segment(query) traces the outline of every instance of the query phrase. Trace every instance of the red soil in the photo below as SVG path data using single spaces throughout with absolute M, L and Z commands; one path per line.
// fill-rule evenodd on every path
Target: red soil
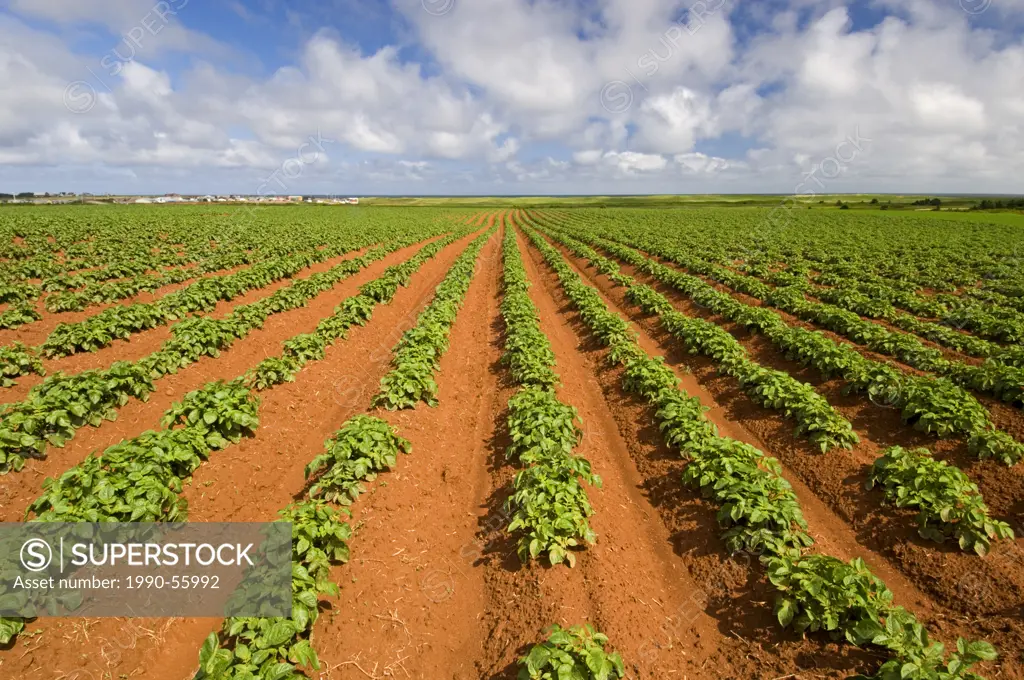
M 472 236 L 450 245 L 421 268 L 407 287 L 399 290 L 391 304 L 377 307 L 369 325 L 351 330 L 349 338 L 328 349 L 324 360 L 308 364 L 297 376 L 296 382 L 280 385 L 261 394 L 260 425 L 255 437 L 214 454 L 197 472 L 183 493 L 189 504 L 189 521 L 269 521 L 304 489 L 303 467 L 322 450 L 323 442 L 346 420 L 365 408 L 387 370 L 392 347 L 433 296 L 433 291 Z M 52 663 L 44 669 L 38 660 L 56 656 L 64 667 L 77 670 L 83 678 L 102 675 L 178 679 L 192 676 L 203 639 L 221 624 L 217 619 L 88 619 L 39 619 L 28 627 L 45 631 L 38 646 L 16 666 L 26 678 L 50 678 Z M 239 348 L 245 340 L 196 371 L 200 384 L 219 377 L 232 377 L 280 350 L 280 342 L 296 334 L 311 331 L 341 300 L 356 293 L 359 286 L 413 255 L 423 244 L 400 250 L 335 287 L 305 308 L 270 318 L 282 320 L 261 343 Z M 134 634 L 136 628 L 154 631 L 152 635 Z M 75 633 L 87 625 L 89 638 Z M 111 651 L 96 656 L 95 649 Z
M 576 569 L 519 564 L 503 507 L 516 469 L 507 459 L 506 403 L 516 390 L 501 362 L 505 329 L 500 314 L 502 264 L 500 232 L 486 243 L 438 375 L 440 405 L 393 413 L 379 411 L 415 448 L 354 504 L 352 561 L 332 572 L 342 594 L 325 602 L 312 639 L 326 680 L 387 677 L 513 680 L 516 660 L 550 623 L 592 623 L 609 635 L 633 678 L 840 678 L 877 668 L 883 655 L 784 631 L 771 613 L 774 591 L 753 555 L 725 553 L 713 506 L 679 482 L 685 462 L 663 445 L 650 408 L 621 390 L 621 369 L 611 368 L 537 250 L 518 238 L 542 325 L 557 357 L 559 399 L 579 409 L 585 434 L 577 449 L 605 482 L 589 491 L 598 543 L 579 551 Z M 917 539 L 910 515 L 881 506 L 879 493 L 863 491 L 864 471 L 883 446 L 928 441 L 899 423 L 898 414 L 840 394 L 835 382 L 816 381 L 764 342 L 663 289 L 679 311 L 712 319 L 734 334 L 756 360 L 808 380 L 853 423 L 863 441 L 855 450 L 819 454 L 774 412 L 758 407 L 728 378 L 717 375 L 710 361 L 681 352 L 679 343 L 627 302 L 607 278 L 571 257 L 569 262 L 596 286 L 610 307 L 635 323 L 644 350 L 664 355 L 687 392 L 699 398 L 722 433 L 753 444 L 782 461 L 820 551 L 845 559 L 862 556 L 904 605 L 924 620 L 936 637 L 950 644 L 958 634 L 987 638 L 1001 648 L 1002 659 L 984 669 L 987 677 L 1024 678 L 1021 614 L 1022 568 L 1013 560 L 1022 542 L 1004 544 L 986 561 Z M 213 455 L 184 489 L 192 521 L 267 521 L 304 490 L 303 468 L 344 420 L 365 411 L 390 361 L 392 347 L 432 298 L 434 289 L 473 235 L 445 248 L 363 326 L 299 373 L 296 381 L 262 393 L 257 436 Z M 216 619 L 39 619 L 27 628 L 42 631 L 1 656 L 4 678 L 150 678 L 182 680 L 193 675 L 202 640 L 221 623 Z M 394 253 L 315 299 L 308 307 L 279 315 L 217 359 L 205 359 L 162 382 L 149 404 L 129 403 L 118 421 L 82 431 L 67 448 L 0 480 L 0 519 L 16 520 L 38 492 L 39 481 L 77 462 L 88 452 L 153 427 L 173 400 L 213 379 L 234 377 L 280 349 L 280 341 L 311 329 L 342 300 L 389 265 L 406 260 L 419 246 Z M 1018 472 L 980 464 L 969 469 L 1000 514 L 1021 511 Z M 478 228 L 495 223 L 495 212 L 469 218 Z M 942 455 L 963 456 L 955 442 Z
M 812 529 L 824 520 L 827 530 L 812 532 L 824 552 L 846 559 L 860 555 L 897 595 L 897 601 L 916 612 L 939 638 L 954 642 L 957 635 L 987 638 L 1003 652 L 999 662 L 1004 677 L 1024 677 L 1024 627 L 1020 622 L 1024 592 L 1024 539 L 998 544 L 987 559 L 961 553 L 958 548 L 931 543 L 917 536 L 913 513 L 882 505 L 881 493 L 863 489 L 868 467 L 888 445 L 923 446 L 939 451 L 956 443 L 938 442 L 903 425 L 894 409 L 881 409 L 859 396 L 842 396 L 840 380 L 821 383 L 815 372 L 788 361 L 766 340 L 713 315 L 622 262 L 622 272 L 660 289 L 680 312 L 713 320 L 741 340 L 753 359 L 769 367 L 784 370 L 812 384 L 852 423 L 862 441 L 853 451 L 833 451 L 825 455 L 792 434 L 793 424 L 752 402 L 729 377 L 718 376 L 710 359 L 688 355 L 654 318 L 641 321 L 643 336 L 651 339 L 652 347 L 667 352 L 668 363 L 694 372 L 685 389 L 696 396 L 689 382 L 697 381 L 709 397 L 704 403 L 715 408 L 708 415 L 719 427 L 740 425 L 768 445 L 751 442 L 783 463 L 785 476 L 793 484 Z M 615 310 L 634 320 L 644 319 L 641 311 L 624 299 L 624 290 L 558 245 L 563 255 L 599 289 Z M 1015 478 L 1022 472 L 1000 466 L 996 472 Z M 979 483 L 987 499 L 989 495 L 983 477 Z M 964 470 L 980 481 L 973 468 Z
M 60 323 L 76 323 L 112 307 L 140 303 L 152 302 L 170 293 L 177 291 L 201 278 L 228 275 L 249 267 L 251 265 L 240 265 L 235 267 L 216 271 L 189 279 L 183 282 L 160 287 L 151 292 L 141 292 L 137 295 L 113 302 L 92 305 L 81 311 L 53 313 L 45 310 L 45 300 L 49 293 L 42 296 L 33 304 L 42 317 L 40 320 L 17 328 L 0 330 L 0 346 L 18 342 L 31 346 L 41 345 Z M 28 378 L 19 378 L 20 383 Z
M 412 256 L 421 246 L 415 245 L 394 252 L 313 299 L 306 307 L 270 316 L 262 329 L 257 329 L 216 358 L 205 357 L 185 368 L 156 382 L 157 389 L 146 402 L 132 400 L 119 410 L 117 422 L 105 422 L 98 428 L 81 428 L 63 449 L 49 447 L 47 458 L 41 460 L 29 459 L 21 472 L 0 477 L 0 516 L 5 521 L 19 521 L 27 505 L 38 496 L 43 478 L 59 476 L 63 471 L 81 461 L 90 451 L 101 450 L 148 429 L 158 429 L 163 413 L 186 393 L 214 380 L 236 378 L 264 358 L 281 353 L 280 343 L 297 334 L 314 330 L 320 319 L 331 314 L 334 307 L 343 299 L 355 293 L 361 285 L 381 275 L 388 266 L 400 263 Z M 122 356 L 110 353 L 129 345 L 144 344 L 137 352 L 140 357 L 158 349 L 160 345 L 152 336 L 167 329 L 155 329 L 126 343 L 95 353 L 85 353 L 68 359 L 88 358 L 96 354 L 107 353 L 106 361 L 90 367 L 105 366 Z M 219 303 L 214 315 L 226 315 L 236 306 L 266 297 L 291 282 L 285 280 L 228 302 Z M 307 275 L 337 263 L 328 262 L 306 270 Z

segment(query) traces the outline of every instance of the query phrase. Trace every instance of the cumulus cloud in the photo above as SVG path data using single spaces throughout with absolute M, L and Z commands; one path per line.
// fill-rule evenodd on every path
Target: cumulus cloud
M 714 175 L 737 165 L 737 163 L 731 163 L 727 160 L 721 157 L 709 156 L 703 153 L 697 152 L 674 155 L 673 161 L 688 173 L 699 174 Z
M 602 161 L 615 168 L 624 175 L 633 175 L 639 172 L 647 172 L 664 170 L 668 163 L 663 156 L 655 154 L 646 154 L 629 151 L 621 152 L 610 151 L 603 156 Z
M 743 6 L 708 0 L 699 13 L 674 0 L 605 0 L 594 8 L 557 0 L 478 0 L 458 3 L 443 17 L 424 12 L 420 0 L 392 0 L 406 27 L 388 44 L 367 49 L 326 30 L 305 34 L 275 69 L 233 68 L 229 60 L 245 48 L 218 42 L 185 21 L 188 2 L 167 0 L 181 15 L 168 15 L 160 33 L 147 33 L 129 58 L 105 64 L 111 50 L 81 54 L 64 37 L 80 29 L 114 47 L 155 8 L 149 0 L 7 0 L 0 20 L 0 164 L 22 168 L 1 178 L 66 177 L 76 167 L 99 183 L 198 177 L 212 183 L 257 177 L 277 167 L 312 135 L 332 141 L 301 181 L 374 180 L 441 187 L 521 185 L 557 193 L 599 191 L 626 186 L 644 190 L 790 191 L 804 173 L 840 162 L 829 190 L 1013 191 L 1023 168 L 1024 43 L 1008 9 L 1024 0 L 1003 0 L 981 14 L 964 12 L 960 3 L 935 0 L 876 0 L 887 16 L 874 25 L 855 26 L 847 8 L 837 1 L 773 0 Z M 601 98 L 610 82 L 621 83 L 616 102 Z M 862 139 L 854 155 L 842 144 Z M 256 8 L 241 5 L 251 22 Z

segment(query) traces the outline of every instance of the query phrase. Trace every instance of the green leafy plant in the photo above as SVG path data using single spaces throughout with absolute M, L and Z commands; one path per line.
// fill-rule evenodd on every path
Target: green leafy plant
M 184 426 L 203 434 L 211 448 L 218 449 L 224 448 L 231 443 L 238 443 L 243 436 L 252 436 L 258 426 L 258 400 L 246 387 L 242 378 L 229 382 L 218 381 L 186 395 L 182 401 L 174 404 L 165 414 L 162 423 L 165 427 Z
M 825 631 L 834 639 L 844 638 L 856 646 L 872 641 L 883 630 L 882 619 L 892 605 L 893 596 L 884 583 L 870 572 L 862 560 L 855 559 L 847 563 L 829 556 L 809 555 L 801 558 L 787 557 L 772 558 L 768 563 L 768 576 L 773 585 L 781 591 L 774 608 L 779 621 L 784 626 L 792 626 L 799 632 Z
M 32 304 L 23 304 L 13 306 L 0 314 L 0 329 L 14 329 L 41 319 L 42 317 Z
M 17 384 L 14 378 L 30 374 L 45 375 L 42 363 L 38 355 L 30 348 L 18 342 L 11 345 L 0 348 L 0 387 L 10 387 Z
M 949 538 L 954 538 L 962 550 L 973 551 L 982 556 L 987 554 L 993 540 L 1013 540 L 1014 533 L 1007 523 L 991 518 L 976 485 L 959 469 L 932 457 L 927 449 L 908 450 L 898 446 L 889 448 L 873 465 L 867 483 L 867 488 L 881 487 L 887 500 L 898 506 L 919 509 L 917 518 L 920 536 L 940 543 Z
M 325 442 L 325 450 L 305 467 L 305 478 L 314 482 L 308 491 L 310 498 L 319 498 L 348 505 L 364 491 L 361 482 L 373 480 L 378 473 L 386 471 L 395 466 L 399 453 L 412 453 L 411 443 L 398 435 L 385 420 L 360 414 L 349 421 L 331 438 Z
M 349 561 L 349 551 L 347 543 L 351 536 L 351 529 L 338 512 L 320 501 L 305 500 L 280 512 L 281 521 L 292 522 L 292 616 L 288 618 L 228 618 L 219 633 L 210 633 L 200 651 L 198 680 L 236 680 L 262 678 L 280 680 L 306 678 L 297 667 L 320 670 L 319 660 L 309 640 L 310 632 L 319 615 L 318 601 L 321 596 L 338 594 L 337 586 L 329 579 L 330 565 Z
M 588 624 L 564 629 L 556 624 L 550 630 L 546 641 L 534 646 L 527 655 L 520 659 L 519 680 L 609 680 L 626 677 L 624 665 L 620 654 L 607 651 L 608 638 Z
M 968 669 L 978 663 L 997 659 L 996 650 L 987 642 L 958 639 L 955 652 L 946 657 L 943 643 L 929 641 L 927 632 L 921 624 L 901 610 L 891 613 L 886 620 L 885 630 L 874 638 L 874 643 L 894 650 L 893 658 L 885 662 L 876 674 L 869 676 L 857 676 L 849 680 L 985 680 Z
M 414 408 L 421 401 L 431 406 L 436 406 L 437 384 L 433 376 L 439 368 L 439 360 L 448 347 L 448 335 L 470 284 L 478 254 L 496 228 L 492 228 L 472 242 L 459 257 L 436 289 L 433 300 L 419 316 L 416 325 L 404 333 L 402 338 L 396 346 L 391 364 L 392 370 L 381 381 L 381 391 L 373 398 L 373 405 L 393 410 Z

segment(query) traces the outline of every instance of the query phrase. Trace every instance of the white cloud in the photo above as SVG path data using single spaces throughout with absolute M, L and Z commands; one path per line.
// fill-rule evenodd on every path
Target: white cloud
M 670 153 L 688 151 L 693 148 L 699 136 L 713 136 L 717 125 L 710 99 L 681 85 L 670 94 L 653 96 L 645 100 L 641 107 L 638 141 L 642 148 L 662 151 Z
M 32 181 L 76 166 L 98 181 L 193 178 L 252 182 L 280 165 L 312 134 L 336 141 L 301 181 L 358 180 L 363 176 L 389 182 L 413 181 L 447 187 L 519 184 L 565 192 L 607 191 L 620 185 L 683 191 L 693 182 L 722 191 L 789 191 L 811 168 L 829 162 L 847 137 L 870 138 L 830 181 L 830 189 L 910 189 L 911 185 L 968 191 L 1013 191 L 1024 166 L 1024 45 L 1009 10 L 1024 0 L 1002 0 L 974 18 L 946 0 L 876 0 L 891 15 L 875 26 L 854 30 L 848 10 L 837 1 L 774 0 L 763 5 L 723 6 L 688 28 L 673 22 L 683 5 L 673 0 L 606 0 L 583 11 L 579 4 L 555 0 L 479 0 L 458 3 L 446 16 L 430 16 L 418 0 L 397 0 L 411 31 L 399 44 L 364 50 L 325 31 L 307 35 L 280 67 L 264 76 L 223 61 L 240 52 L 182 24 L 190 3 L 167 1 L 180 9 L 157 34 L 145 34 L 131 61 L 107 69 L 100 60 L 111 51 L 80 56 L 64 44 L 67 35 L 109 36 L 114 49 L 122 33 L 140 25 L 155 6 L 148 0 L 8 0 L 0 16 L 0 163 L 21 168 L 20 173 L 0 172 L 0 179 Z M 631 102 L 622 110 L 609 111 L 600 94 L 609 81 L 625 82 Z M 403 50 L 411 45 L 432 57 L 423 67 Z M 171 68 L 167 53 L 191 57 L 188 68 Z M 739 29 L 730 21 L 743 11 Z
M 667 167 L 668 162 L 662 155 L 640 153 L 629 151 L 619 152 L 609 151 L 602 157 L 602 162 L 615 168 L 624 175 L 631 175 L 641 172 L 661 171 Z
M 599 162 L 603 155 L 602 151 L 599 149 L 590 149 L 588 150 L 580 151 L 573 154 L 573 160 L 580 165 L 594 165 Z
M 920 121 L 930 128 L 945 129 L 963 127 L 976 131 L 982 131 L 985 125 L 985 116 L 984 105 L 978 100 L 966 95 L 955 86 L 945 83 L 928 83 L 912 87 L 910 94 L 910 101 Z
M 708 155 L 697 152 L 695 153 L 678 154 L 673 157 L 674 162 L 680 166 L 689 173 L 714 175 L 736 165 L 723 158 Z

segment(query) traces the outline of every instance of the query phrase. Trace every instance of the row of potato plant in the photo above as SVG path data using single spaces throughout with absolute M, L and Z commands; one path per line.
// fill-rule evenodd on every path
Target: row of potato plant
M 547 632 L 547 637 L 544 642 L 532 646 L 526 655 L 519 660 L 518 680 L 610 680 L 627 677 L 623 660 L 620 654 L 608 651 L 609 638 L 589 624 L 573 626 L 567 629 L 555 624 Z
M 511 443 L 505 455 L 525 467 L 515 475 L 514 492 L 506 501 L 506 511 L 511 512 L 510 533 L 521 533 L 517 554 L 524 563 L 545 554 L 551 565 L 564 563 L 573 568 L 577 558 L 571 550 L 583 544 L 593 544 L 597 539 L 587 520 L 593 512 L 583 483 L 600 486 L 601 480 L 592 470 L 591 462 L 573 453 L 582 436 L 577 409 L 560 401 L 554 391 L 559 379 L 554 370 L 555 358 L 548 339 L 541 329 L 539 315 L 529 295 L 529 283 L 513 229 L 507 226 L 503 243 L 503 297 L 501 309 L 506 331 L 505 350 L 501 361 L 509 367 L 512 380 L 521 387 L 509 401 L 507 421 Z
M 951 537 L 963 551 L 973 551 L 982 557 L 988 553 L 993 540 L 1012 540 L 1015 534 L 1007 523 L 991 517 L 978 488 L 963 471 L 945 462 L 934 459 L 928 450 L 923 448 L 910 450 L 896 446 L 888 448 L 873 464 L 867 483 L 869 489 L 877 487 L 883 490 L 886 499 L 899 507 L 918 509 L 917 519 L 920 536 L 940 543 Z
M 784 371 L 769 369 L 750 359 L 745 349 L 732 335 L 712 322 L 687 316 L 677 311 L 665 297 L 650 287 L 638 283 L 632 278 L 621 273 L 617 264 L 577 240 L 560 233 L 547 232 L 577 255 L 584 258 L 627 290 L 627 298 L 647 313 L 656 315 L 665 329 L 684 344 L 690 352 L 710 357 L 717 363 L 719 372 L 736 379 L 747 394 L 760 405 L 780 412 L 797 423 L 795 435 L 806 437 L 824 452 L 837 447 L 851 449 L 859 440 L 850 422 L 841 415 L 809 384 L 798 381 Z
M 988 410 L 964 389 L 941 377 L 911 375 L 890 363 L 883 363 L 867 358 L 851 346 L 831 340 L 823 334 L 790 325 L 772 310 L 743 303 L 728 293 L 719 291 L 698 277 L 656 262 L 622 243 L 637 240 L 620 234 L 615 241 L 579 233 L 574 230 L 572 234 L 581 240 L 598 246 L 684 294 L 716 314 L 760 333 L 786 354 L 787 358 L 815 368 L 827 379 L 834 376 L 844 379 L 848 391 L 866 392 L 874 403 L 882 403 L 900 409 L 904 420 L 916 429 L 943 438 L 961 436 L 967 439 L 970 451 L 981 458 L 995 457 L 1009 466 L 1024 458 L 1024 445 L 992 423 Z M 674 252 L 672 248 L 646 243 L 644 249 L 673 261 L 673 257 L 689 262 L 686 254 Z
M 406 244 L 393 242 L 356 258 L 342 262 L 331 269 L 294 282 L 265 299 L 237 307 L 225 320 L 202 317 L 185 319 L 172 327 L 172 338 L 164 343 L 161 349 L 135 362 L 117 362 L 108 369 L 88 371 L 74 375 L 54 374 L 33 388 L 25 400 L 0 408 L 0 473 L 22 470 L 26 457 L 43 457 L 49 445 L 60 447 L 85 425 L 99 426 L 103 420 L 115 420 L 118 409 L 132 399 L 146 400 L 155 388 L 153 381 L 173 373 L 205 356 L 216 356 L 255 329 L 260 328 L 269 316 L 303 306 L 311 299 L 328 290 L 341 281 Z M 407 240 L 418 240 L 429 234 L 413 236 Z
M 225 619 L 219 631 L 208 635 L 199 653 L 199 667 L 195 680 L 298 680 L 306 678 L 303 668 L 319 672 L 321 665 L 311 640 L 312 629 L 320 614 L 320 598 L 339 595 L 338 585 L 330 580 L 330 566 L 349 561 L 352 529 L 345 519 L 349 516 L 348 505 L 364 492 L 362 484 L 395 467 L 400 453 L 412 453 L 411 443 L 398 435 L 385 420 L 359 414 L 345 423 L 325 444 L 325 450 L 306 466 L 307 490 L 303 498 L 279 512 L 279 521 L 292 523 L 292 614 L 289 618 L 271 617 L 234 617 Z
M 448 337 L 470 284 L 479 252 L 497 228 L 493 227 L 473 241 L 459 257 L 435 291 L 435 295 L 427 307 L 418 317 L 415 326 L 406 331 L 393 350 L 392 369 L 381 381 L 381 390 L 374 398 L 372 405 L 394 410 L 414 408 L 419 401 L 435 407 L 438 387 L 434 375 L 439 370 L 441 357 L 448 349 Z
M 903 680 L 977 679 L 968 669 L 977 662 L 994 659 L 997 653 L 987 642 L 959 640 L 956 651 L 947 656 L 941 642 L 931 642 L 924 626 L 908 611 L 893 604 L 893 594 L 858 558 L 847 563 L 830 556 L 806 552 L 812 543 L 796 497 L 788 483 L 782 478 L 779 463 L 748 444 L 717 435 L 717 429 L 704 416 L 705 407 L 679 390 L 679 381 L 662 360 L 650 357 L 640 347 L 626 320 L 608 310 L 598 292 L 584 283 L 560 255 L 537 231 L 527 230 L 531 240 L 557 274 L 565 292 L 587 326 L 609 350 L 608 360 L 625 368 L 623 388 L 646 399 L 654 410 L 666 443 L 677 449 L 687 462 L 683 481 L 720 506 L 717 518 L 725 530 L 723 538 L 729 551 L 747 550 L 759 555 L 778 594 L 775 609 L 780 624 L 808 634 L 820 631 L 858 646 L 870 644 L 887 649 L 893 656 L 872 678 L 884 680 L 900 676 Z

